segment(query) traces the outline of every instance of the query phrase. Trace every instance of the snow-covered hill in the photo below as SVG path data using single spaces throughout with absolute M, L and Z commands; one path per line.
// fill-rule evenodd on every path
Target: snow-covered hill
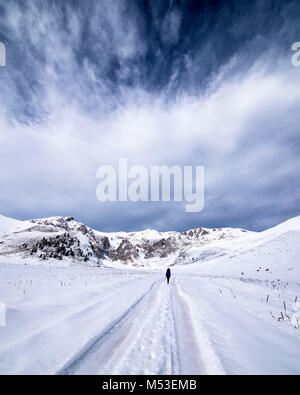
M 190 249 L 187 253 L 187 258 L 185 263 L 189 263 L 193 260 L 199 263 L 195 268 L 191 268 L 187 267 L 186 269 L 200 274 L 223 275 L 237 277 L 251 278 L 275 281 L 287 281 L 300 282 L 300 266 L 299 262 L 300 250 L 300 215 L 272 228 L 259 233 L 249 234 L 244 239 L 226 240 L 222 243 L 212 243 L 204 247 Z
M 52 217 L 21 222 L 2 217 L 1 226 L 3 230 L 0 239 L 0 255 L 14 261 L 26 259 L 27 262 L 42 263 L 42 262 L 57 263 L 61 262 L 61 265 L 77 264 L 119 266 L 127 265 L 131 266 L 150 267 L 187 263 L 186 259 L 191 249 L 203 248 L 210 245 L 223 245 L 224 241 L 231 241 L 254 233 L 242 229 L 222 228 L 217 229 L 197 228 L 180 233 L 175 231 L 165 232 L 160 232 L 150 229 L 138 232 L 123 232 L 107 233 L 94 230 L 77 221 L 72 217 Z
M 300 217 L 296 217 L 263 232 L 252 232 L 242 229 L 225 228 L 211 229 L 201 227 L 182 232 L 161 232 L 150 229 L 138 232 L 120 232 L 108 233 L 94 230 L 77 221 L 72 217 L 53 217 L 24 221 L 20 221 L 0 216 L 0 262 L 18 262 L 32 264 L 39 264 L 50 263 L 61 267 L 76 264 L 91 266 L 104 265 L 110 267 L 146 267 L 151 268 L 174 265 L 185 265 L 189 271 L 189 264 L 195 265 L 199 274 L 230 274 L 236 277 L 240 276 L 271 279 L 297 279 L 300 283 L 300 266 L 297 259 L 300 254 Z
M 21 221 L 10 218 L 0 215 L 0 237 L 2 237 L 8 234 L 15 232 L 20 231 L 29 227 L 30 225 L 28 221 Z
M 230 273 L 236 276 L 249 276 L 259 278 L 269 278 L 300 279 L 300 266 L 296 263 L 300 252 L 298 240 L 300 240 L 300 217 L 297 217 L 275 227 L 259 233 L 247 231 L 243 229 L 221 228 L 216 229 L 200 228 L 191 229 L 185 232 L 160 232 L 150 229 L 138 232 L 119 232 L 109 233 L 97 231 L 90 228 L 70 217 L 53 217 L 24 221 L 20 221 L 0 216 L 0 261 L 22 262 L 40 264 L 45 262 L 62 266 L 77 264 L 92 266 L 103 265 L 113 267 L 121 267 L 126 266 L 151 268 L 177 264 L 184 265 L 195 264 L 199 273 L 208 273 L 215 274 Z
M 38 264 L 43 262 L 58 263 L 62 266 L 68 265 L 76 263 L 88 265 L 98 265 L 102 257 L 100 249 L 101 240 L 96 239 L 92 231 L 88 229 L 82 224 L 69 217 L 65 218 L 59 217 L 52 217 L 50 218 L 33 220 L 21 222 L 11 222 L 10 232 L 6 231 L 4 235 L 0 238 L 0 258 L 5 258 L 5 262 L 11 262 L 15 263 L 20 262 L 33 263 Z M 10 222 L 6 220 L 3 224 L 9 224 Z

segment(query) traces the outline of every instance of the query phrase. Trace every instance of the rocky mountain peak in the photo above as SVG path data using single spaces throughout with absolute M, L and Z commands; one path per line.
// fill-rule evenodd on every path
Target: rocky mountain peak
M 94 230 L 72 217 L 58 217 L 53 217 L 30 220 L 4 236 L 0 237 L 0 255 L 11 256 L 18 256 L 22 258 L 35 258 L 42 262 L 65 261 L 72 264 L 79 263 L 95 265 L 110 264 L 116 262 L 123 264 L 142 265 L 150 265 L 158 260 L 163 261 L 168 261 L 168 265 L 180 262 L 185 255 L 185 251 L 191 248 L 204 246 L 210 243 L 220 240 L 236 238 L 244 235 L 245 230 L 233 229 L 209 229 L 200 227 L 181 232 L 170 231 L 165 233 L 150 229 L 138 232 L 121 232 L 107 233 Z

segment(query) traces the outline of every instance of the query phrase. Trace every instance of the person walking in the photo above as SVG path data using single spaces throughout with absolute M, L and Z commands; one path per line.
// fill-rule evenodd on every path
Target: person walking
M 166 272 L 167 283 L 169 284 L 170 279 L 171 275 L 171 271 L 169 267 Z

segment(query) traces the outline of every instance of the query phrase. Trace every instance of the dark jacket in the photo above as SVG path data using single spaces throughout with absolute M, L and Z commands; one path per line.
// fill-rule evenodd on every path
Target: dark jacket
M 166 277 L 170 278 L 171 276 L 171 272 L 169 268 L 168 268 L 166 272 Z

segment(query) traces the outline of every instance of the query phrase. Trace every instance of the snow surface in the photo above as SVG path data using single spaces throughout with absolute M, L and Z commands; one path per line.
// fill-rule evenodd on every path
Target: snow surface
M 30 221 L 21 221 L 10 218 L 0 215 L 0 237 L 6 236 L 6 235 L 14 232 L 18 232 L 28 228 L 33 225 L 28 222 Z
M 180 265 L 172 266 L 172 275 L 170 285 L 165 284 L 165 267 L 135 269 L 128 267 L 113 268 L 73 266 L 9 257 L 0 257 L 0 302 L 7 306 L 7 327 L 0 327 L 0 373 L 5 374 L 226 374 L 300 374 L 300 267 L 298 259 L 300 252 L 300 216 L 259 234 L 249 232 L 245 237 L 212 241 L 201 247 L 191 247 Z

